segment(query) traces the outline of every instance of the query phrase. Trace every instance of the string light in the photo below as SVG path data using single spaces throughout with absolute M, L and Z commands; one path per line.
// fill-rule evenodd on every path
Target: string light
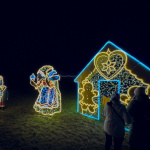
M 62 77 L 69 78 L 67 77 L 71 78 L 75 78 L 77 76 L 75 75 L 61 75 L 60 73 L 61 78 Z

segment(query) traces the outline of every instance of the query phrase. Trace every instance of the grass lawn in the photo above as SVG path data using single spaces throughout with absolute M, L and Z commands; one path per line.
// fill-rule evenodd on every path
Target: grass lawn
M 104 117 L 102 115 L 100 121 L 89 118 L 77 113 L 76 108 L 77 108 L 76 103 L 76 93 L 72 93 L 69 95 L 65 93 L 62 93 L 62 112 L 53 116 L 54 117 L 43 116 L 33 110 L 33 105 L 39 93 L 33 89 L 28 90 L 24 89 L 25 90 L 10 91 L 10 97 L 6 104 L 5 110 L 0 110 L 0 150 L 49 150 L 58 149 L 65 150 L 63 149 L 70 150 L 80 150 L 86 149 L 93 150 L 98 149 L 103 150 L 104 148 L 105 138 L 103 128 Z M 126 131 L 125 139 L 123 145 L 123 150 L 129 150 L 128 139 L 129 133 Z

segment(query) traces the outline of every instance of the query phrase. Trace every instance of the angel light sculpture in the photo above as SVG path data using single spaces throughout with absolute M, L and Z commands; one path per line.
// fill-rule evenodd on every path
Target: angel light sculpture
M 52 66 L 47 65 L 40 68 L 37 73 L 37 78 L 33 73 L 30 77 L 30 84 L 35 87 L 36 90 L 38 90 L 39 94 L 37 98 L 33 107 L 37 113 L 38 111 L 44 115 L 51 115 L 51 116 L 55 114 L 56 113 L 60 113 L 61 111 L 61 94 L 59 88 L 59 83 L 60 77 L 57 73 Z

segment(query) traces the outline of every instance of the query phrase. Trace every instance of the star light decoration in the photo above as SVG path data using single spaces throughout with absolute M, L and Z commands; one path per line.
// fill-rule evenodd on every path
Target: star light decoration
M 108 73 L 106 74 L 110 74 L 112 71 L 116 71 L 115 66 L 116 62 L 111 62 L 111 60 L 109 60 L 105 63 L 102 63 L 103 66 L 102 71 L 106 71 Z
M 116 63 L 117 62 L 112 62 L 110 59 L 110 55 L 111 53 L 109 49 L 108 50 L 107 52 L 108 56 L 108 61 L 107 59 L 106 63 L 102 63 L 103 69 L 102 67 L 102 71 L 106 71 L 108 75 L 109 74 L 113 71 L 116 71 L 115 67 Z

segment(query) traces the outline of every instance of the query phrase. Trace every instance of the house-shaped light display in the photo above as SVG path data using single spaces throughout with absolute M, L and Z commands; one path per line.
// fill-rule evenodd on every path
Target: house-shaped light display
M 77 84 L 77 112 L 78 112 L 84 115 L 95 119 L 100 120 L 100 106 L 104 95 L 106 91 L 111 95 L 113 91 L 118 91 L 116 92 L 120 93 L 121 101 L 123 104 L 128 105 L 133 95 L 133 92 L 136 87 L 141 86 L 145 87 L 145 93 L 150 96 L 150 68 L 145 65 L 134 57 L 120 48 L 111 42 L 109 40 L 93 58 L 86 66 L 81 72 L 74 80 Z

